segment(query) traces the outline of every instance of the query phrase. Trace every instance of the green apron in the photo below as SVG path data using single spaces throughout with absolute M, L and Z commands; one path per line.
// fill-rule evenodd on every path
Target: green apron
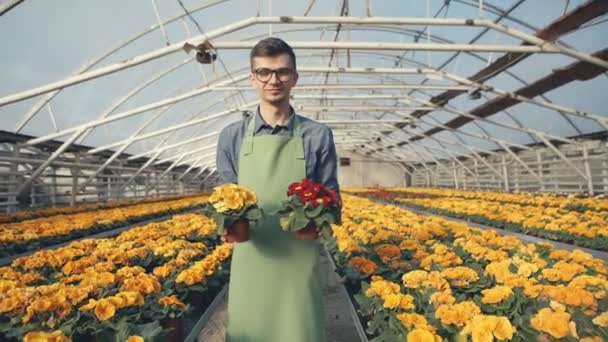
M 268 135 L 254 136 L 254 117 L 250 121 L 240 149 L 238 184 L 256 191 L 259 206 L 264 210 L 265 218 L 252 228 L 250 240 L 243 243 L 236 243 L 232 258 L 228 302 L 228 321 L 226 342 L 325 342 L 325 321 L 318 259 L 321 246 L 320 242 L 299 239 L 291 232 L 283 232 L 279 224 L 279 219 L 273 213 L 280 208 L 289 184 L 306 178 L 305 156 L 299 116 L 294 113 L 294 127 L 293 136 Z

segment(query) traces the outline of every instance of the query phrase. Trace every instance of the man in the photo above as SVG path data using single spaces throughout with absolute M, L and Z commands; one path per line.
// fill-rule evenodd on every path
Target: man
M 227 342 L 325 342 L 325 321 L 318 265 L 319 247 L 317 227 L 311 226 L 295 233 L 283 232 L 275 212 L 280 208 L 289 184 L 307 178 L 325 185 L 339 194 L 337 175 L 336 151 L 331 130 L 324 125 L 296 114 L 289 103 L 291 89 L 297 82 L 296 58 L 290 46 L 278 38 L 267 38 L 257 43 L 250 53 L 251 72 L 250 80 L 258 94 L 260 103 L 255 115 L 225 127 L 220 134 L 217 149 L 216 161 L 221 183 L 235 182 L 256 192 L 259 206 L 265 211 L 265 218 L 251 229 L 250 241 L 236 243 L 232 259 L 228 304 L 228 324 L 226 338 Z M 230 243 L 234 239 L 231 226 L 222 238 Z M 340 223 L 340 210 L 335 217 Z

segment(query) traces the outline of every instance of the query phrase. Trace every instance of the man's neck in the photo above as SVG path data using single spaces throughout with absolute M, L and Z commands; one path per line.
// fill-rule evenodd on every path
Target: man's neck
M 260 102 L 260 114 L 264 120 L 267 124 L 274 128 L 277 125 L 286 125 L 289 120 L 291 112 L 291 108 L 288 101 L 277 105 L 268 103 Z

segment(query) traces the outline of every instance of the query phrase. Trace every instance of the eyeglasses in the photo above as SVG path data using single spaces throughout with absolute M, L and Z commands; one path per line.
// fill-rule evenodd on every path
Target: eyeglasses
M 284 82 L 288 81 L 291 79 L 293 71 L 291 68 L 280 68 L 275 70 L 268 68 L 259 68 L 252 71 L 260 82 L 268 82 L 272 77 L 272 73 L 276 74 L 276 77 L 279 81 Z

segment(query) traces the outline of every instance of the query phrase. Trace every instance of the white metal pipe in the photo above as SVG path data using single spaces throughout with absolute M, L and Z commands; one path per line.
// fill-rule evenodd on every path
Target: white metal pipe
M 138 159 L 157 152 L 157 151 L 164 152 L 171 149 L 202 140 L 217 135 L 219 135 L 220 131 L 215 131 L 200 136 L 196 136 L 188 140 L 173 144 L 159 147 L 158 149 L 150 150 L 128 157 L 127 160 L 133 160 Z
M 404 106 L 336 106 L 338 105 L 330 106 L 311 106 L 297 105 L 293 107 L 299 112 L 333 112 L 350 111 L 354 112 L 367 111 L 384 111 L 405 110 L 409 110 L 413 111 L 420 110 L 433 110 L 433 107 L 423 106 L 417 106 L 412 107 Z
M 587 62 L 608 69 L 608 61 L 603 60 L 586 53 L 582 53 L 577 50 L 558 45 L 552 42 L 544 40 L 534 35 L 510 28 L 505 25 L 498 24 L 491 21 L 488 24 L 491 29 L 498 31 L 523 40 L 536 45 L 544 49 L 547 49 L 570 56 L 579 60 Z
M 409 97 L 412 101 L 431 106 L 433 106 L 438 110 L 442 110 L 456 115 L 463 116 L 469 118 L 473 120 L 477 120 L 485 122 L 493 125 L 510 129 L 525 133 L 534 135 L 543 134 L 548 136 L 554 139 L 562 141 L 566 143 L 573 144 L 579 144 L 574 140 L 569 139 L 561 137 L 538 131 L 533 129 L 507 124 L 486 118 L 481 117 L 471 114 L 470 112 L 455 110 L 445 106 L 438 105 L 426 100 L 421 99 L 414 97 Z
M 359 124 L 390 124 L 411 123 L 411 120 L 380 120 L 375 119 L 371 120 L 317 120 L 317 123 L 318 122 L 330 125 L 333 124 L 349 125 L 352 124 L 356 125 Z
M 225 116 L 232 114 L 232 113 L 242 111 L 243 109 L 250 108 L 252 105 L 257 104 L 257 100 L 253 102 L 248 104 L 247 103 L 245 107 L 241 108 L 230 109 L 207 116 L 203 118 L 198 119 L 189 121 L 162 129 L 141 135 L 134 138 L 134 141 L 144 140 L 153 137 L 178 130 L 188 127 L 196 125 Z M 97 153 L 104 150 L 110 149 L 117 146 L 124 144 L 124 140 L 122 141 L 116 142 L 93 149 L 90 153 Z
M 118 44 L 98 57 L 79 68 L 73 75 L 82 73 L 90 69 L 117 51 L 130 44 L 136 40 L 157 29 L 159 25 L 153 25 L 147 29 L 133 36 Z M 27 118 L 17 127 L 16 132 L 19 132 L 23 127 L 42 107 L 56 96 L 62 89 L 58 89 L 46 94 L 41 100 L 36 103 L 24 117 Z M 212 6 L 228 1 L 229 0 L 215 0 L 211 1 L 208 1 L 204 4 L 191 9 L 190 12 L 193 13 L 200 11 Z M 178 15 L 163 22 L 164 24 L 168 24 L 187 15 L 185 14 Z
M 83 138 L 94 128 L 90 127 L 82 127 L 75 131 L 49 158 L 33 172 L 32 176 L 24 182 L 20 189 L 24 189 L 37 179 L 42 172 L 63 152 L 80 138 Z M 101 115 L 100 120 L 110 115 L 113 111 L 130 98 L 166 74 L 172 71 L 187 61 L 185 61 L 172 67 L 148 81 L 135 88 L 124 97 L 118 101 Z M 23 124 L 27 123 L 28 118 Z M 147 122 L 150 123 L 152 119 Z M 146 127 L 148 123 L 143 126 Z
M 250 18 L 231 24 L 210 32 L 206 35 L 202 35 L 175 43 L 168 46 L 132 58 L 126 61 L 113 64 L 90 71 L 59 81 L 54 82 L 28 90 L 0 98 L 0 106 L 2 106 L 27 99 L 59 89 L 67 87 L 126 69 L 182 50 L 186 44 L 196 46 L 200 43 L 244 28 L 250 26 L 256 22 L 255 18 Z
M 449 73 L 441 72 L 445 77 L 461 84 L 472 86 L 485 91 L 489 91 L 499 95 L 512 98 L 527 103 L 569 114 L 576 116 L 594 120 L 608 130 L 608 118 L 595 114 L 579 111 L 575 109 L 556 104 L 548 101 L 534 99 L 510 92 L 491 86 L 486 85 Z
M 393 94 L 385 95 L 367 94 L 339 95 L 303 95 L 295 94 L 290 97 L 296 100 L 309 100 L 307 99 L 316 100 L 347 100 L 370 99 L 384 99 L 393 100 L 402 99 L 406 97 L 402 95 Z
M 210 92 L 213 86 L 208 86 L 173 97 L 149 104 L 123 112 L 101 119 L 96 120 L 77 126 L 65 129 L 59 132 L 32 139 L 26 142 L 27 145 L 34 145 L 43 142 L 55 139 L 68 134 L 85 129 L 95 127 L 139 114 L 151 110 L 159 108 L 179 102 L 195 96 Z M 230 79 L 218 83 L 217 85 L 224 85 L 234 82 Z M 237 79 L 244 79 L 248 77 L 248 75 L 242 75 Z
M 386 50 L 409 51 L 451 51 L 478 52 L 494 52 L 517 53 L 559 53 L 560 50 L 550 45 L 537 46 L 531 45 L 516 45 L 512 46 L 508 45 L 480 44 L 462 44 L 454 43 L 450 44 L 432 43 L 403 43 L 381 42 L 365 42 L 323 41 L 290 41 L 289 44 L 293 49 L 334 49 L 369 50 Z M 256 41 L 217 41 L 212 44 L 217 49 L 252 49 L 257 43 Z
M 165 30 L 164 25 L 159 12 L 158 7 L 156 3 L 156 0 L 151 0 L 153 9 L 154 10 L 157 21 L 164 39 L 167 46 L 170 45 L 170 42 L 167 34 Z
M 179 154 L 159 161 L 155 162 L 155 166 L 161 164 L 175 160 L 175 158 L 179 158 L 183 156 L 186 156 L 216 147 L 216 143 L 211 145 L 205 146 Z
M 447 85 L 427 85 L 405 84 L 338 84 L 316 85 L 306 84 L 308 85 L 296 85 L 292 90 L 292 95 L 297 95 L 300 91 L 321 90 L 368 90 L 372 89 L 376 90 L 383 89 L 393 89 L 397 90 L 402 89 L 441 90 L 454 90 L 465 91 L 473 89 L 472 87 L 456 85 L 455 86 Z M 256 91 L 252 86 L 231 86 L 229 87 L 217 87 L 212 90 L 214 91 Z
M 121 185 L 118 191 L 120 192 L 124 190 L 129 184 L 135 180 L 137 176 L 138 176 L 155 161 L 162 151 L 157 151 L 152 157 L 147 160 L 145 164 L 140 167 L 125 183 Z
M 536 46 L 502 46 L 459 44 L 444 44 L 450 46 L 441 46 L 441 44 L 413 44 L 375 43 L 378 50 L 378 44 L 385 44 L 382 49 L 395 48 L 400 44 L 399 50 L 410 49 L 441 51 L 521 52 L 532 53 L 536 52 L 565 53 L 603 67 L 608 67 L 608 63 L 600 59 L 552 44 L 532 35 L 511 29 L 488 20 L 484 20 L 441 18 L 379 18 L 331 17 L 253 17 L 228 25 L 204 35 L 183 41 L 133 58 L 123 63 L 118 63 L 74 76 L 62 81 L 55 82 L 26 91 L 0 98 L 0 106 L 19 101 L 118 71 L 173 53 L 185 46 L 197 46 L 204 42 L 247 27 L 254 24 L 273 23 L 291 24 L 306 23 L 360 24 L 407 25 L 465 26 L 479 26 L 488 27 L 518 38 L 540 45 Z M 332 48 L 363 49 L 372 48 L 369 43 L 347 42 L 311 42 L 311 46 L 297 45 L 303 42 L 289 43 L 296 48 Z M 245 44 L 241 48 L 251 48 L 255 42 L 234 42 L 228 46 L 221 42 L 214 42 L 214 48 L 221 48 L 236 47 L 240 44 Z M 341 46 L 331 45 L 332 44 L 346 44 Z M 318 46 L 323 43 L 325 47 Z
M 198 156 L 193 158 L 192 158 L 178 162 L 177 166 L 184 165 L 186 165 L 194 162 L 200 158 L 202 158 Z M 202 156 L 204 158 L 208 158 L 213 157 L 217 154 L 216 153 L 214 150 L 213 152 L 211 152 Z
M 160 110 L 149 120 L 145 124 L 140 127 L 129 137 L 127 142 L 118 149 L 92 174 L 81 184 L 80 183 L 79 188 L 75 193 L 79 193 L 85 190 L 86 186 L 100 173 L 117 158 L 129 147 L 133 144 L 135 137 L 148 127 L 153 121 L 164 113 L 168 108 L 167 107 Z

